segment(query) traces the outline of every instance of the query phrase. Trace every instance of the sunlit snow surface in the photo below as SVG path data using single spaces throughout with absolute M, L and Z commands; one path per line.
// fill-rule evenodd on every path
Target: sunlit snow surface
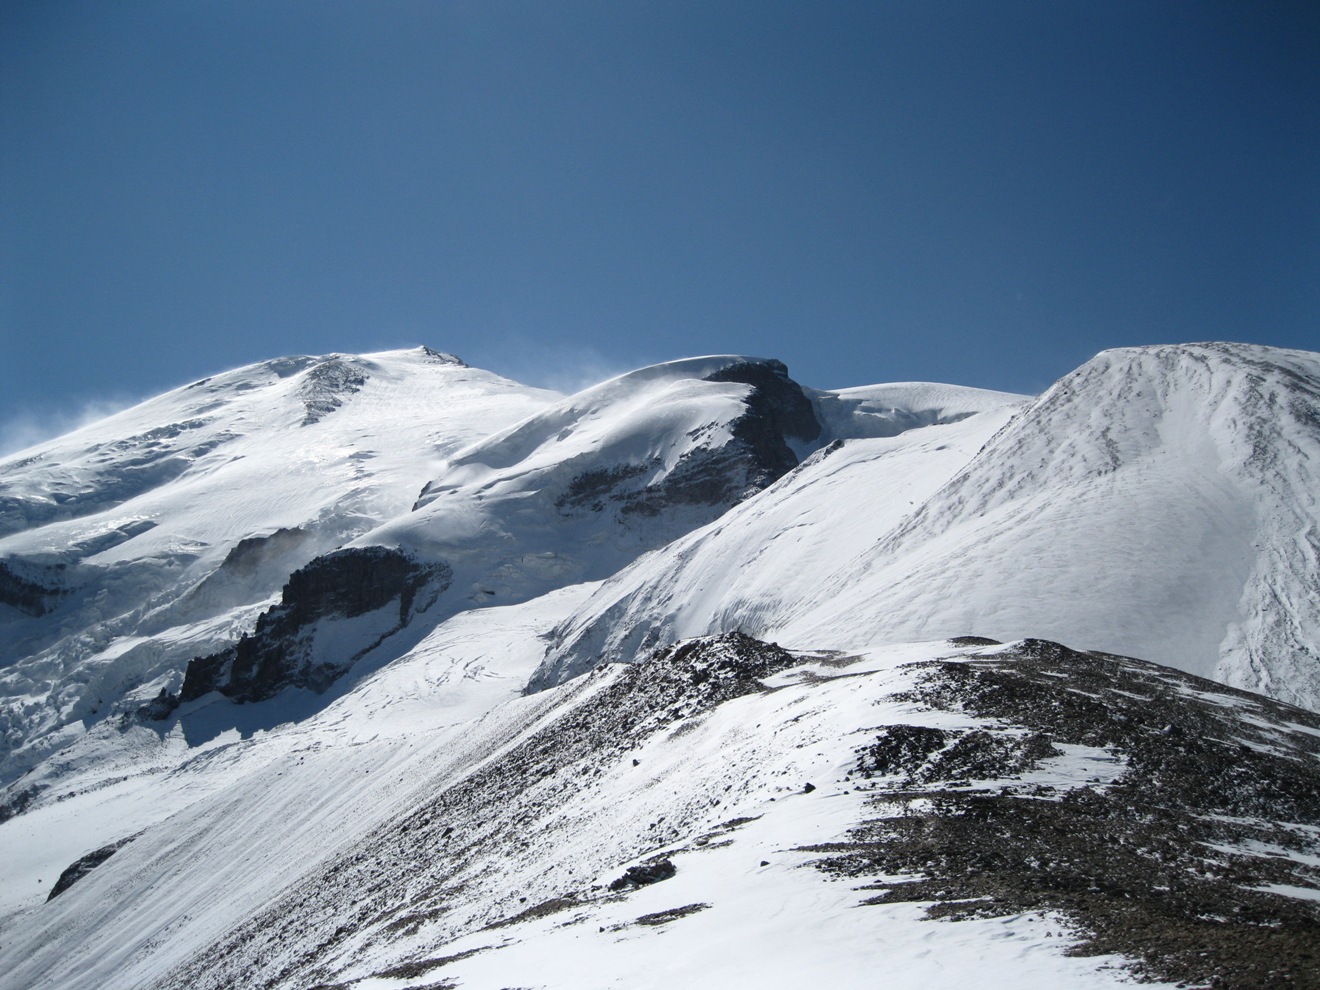
M 1108 986 L 1126 979 L 1117 959 L 1066 957 L 1069 934 L 1050 913 L 948 923 L 924 921 L 920 905 L 866 905 L 852 884 L 822 876 L 796 848 L 836 841 L 862 816 L 862 794 L 846 776 L 864 734 L 912 713 L 887 697 L 904 687 L 902 664 L 957 653 L 943 639 L 971 633 L 1009 640 L 1034 635 L 1153 660 L 1313 707 L 1320 703 L 1320 561 L 1314 464 L 1320 463 L 1320 357 L 1230 344 L 1106 352 L 1035 400 L 924 383 L 809 393 L 823 434 L 794 448 L 804 464 L 703 527 L 696 517 L 630 530 L 559 513 L 553 495 L 586 467 L 646 461 L 661 478 L 679 456 L 720 440 L 747 387 L 696 380 L 730 357 L 673 362 L 568 397 L 526 388 L 426 351 L 271 361 L 185 388 L 0 464 L 0 558 L 21 561 L 23 579 L 79 586 L 45 615 L 4 614 L 3 722 L 9 795 L 39 783 L 28 809 L 0 824 L 0 987 L 238 986 L 259 966 L 284 986 L 605 987 L 799 985 L 875 986 L 878 972 L 902 986 Z M 534 827 L 475 858 L 409 858 L 407 821 L 620 677 L 615 667 L 524 698 L 529 678 L 537 687 L 689 637 L 738 630 L 803 651 L 839 650 L 859 660 L 806 659 L 770 693 L 741 697 L 654 734 L 637 751 L 604 755 L 579 792 L 550 773 L 555 802 L 537 806 L 539 786 L 521 786 L 470 830 Z M 207 694 L 161 724 L 119 717 L 179 681 L 187 659 L 231 644 L 277 596 L 284 578 L 315 555 L 352 540 L 456 561 L 458 578 L 445 603 L 401 635 L 391 656 L 364 660 L 324 695 L 292 690 L 249 706 Z M 1032 778 L 1043 787 L 1103 786 L 1124 768 L 1102 749 L 1065 747 Z M 566 893 L 606 886 L 630 865 L 666 853 L 679 872 L 654 886 L 517 917 Z M 357 892 L 377 882 L 431 906 L 404 925 L 357 913 Z M 44 899 L 62 870 L 86 853 L 133 839 L 51 903 Z M 1267 888 L 1304 902 L 1309 886 L 1282 883 Z
M 1212 343 L 1103 352 L 1010 419 L 1010 409 L 884 439 L 858 440 L 810 461 L 770 491 L 608 580 L 589 605 L 559 629 L 543 678 L 678 638 L 734 629 L 806 648 L 825 642 L 837 647 L 977 634 L 1005 640 L 1033 636 L 1149 659 L 1308 707 L 1320 705 L 1320 457 L 1320 356 L 1301 352 Z
M 290 573 L 314 557 L 409 509 L 429 473 L 453 450 L 544 407 L 559 396 L 456 363 L 452 358 L 421 349 L 368 355 L 288 358 L 250 366 L 182 388 L 0 462 L 0 556 L 25 578 L 75 590 L 52 599 L 49 614 L 28 617 L 0 604 L 0 725 L 4 726 L 5 781 L 106 716 L 124 694 L 147 701 L 164 686 L 175 686 L 188 658 L 217 650 L 247 631 Z M 234 552 L 244 540 L 256 540 L 245 555 Z

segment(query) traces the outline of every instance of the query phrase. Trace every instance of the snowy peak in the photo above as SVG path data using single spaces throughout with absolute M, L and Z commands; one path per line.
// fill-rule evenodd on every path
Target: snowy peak
M 533 555 L 554 563 L 558 582 L 604 577 L 632 558 L 720 515 L 724 510 L 772 483 L 799 463 L 793 445 L 808 451 L 821 432 L 809 400 L 781 362 L 726 356 L 677 361 L 641 369 L 570 396 L 508 429 L 455 454 L 423 491 L 412 513 L 364 537 L 358 542 L 400 546 L 420 555 L 459 563 L 478 559 L 487 570 L 503 570 L 514 579 L 496 599 L 527 594 L 516 588 L 517 574 Z M 550 590 L 543 579 L 532 577 L 527 589 Z M 501 580 L 490 573 L 487 584 Z
M 907 593 L 910 620 L 923 635 L 950 628 L 950 621 L 1005 637 L 1036 631 L 1155 660 L 1309 706 L 1320 704 L 1320 614 L 1311 588 L 1320 569 L 1316 464 L 1320 462 L 1320 359 L 1311 354 L 1235 344 L 1206 344 L 1123 349 L 1103 353 L 1056 384 L 994 437 L 957 477 L 870 552 L 867 569 L 892 574 L 906 565 L 907 580 L 938 577 L 959 605 L 943 605 L 926 625 L 916 621 L 917 595 Z M 1069 553 L 1092 562 L 1092 567 L 1066 567 Z
M 611 579 L 557 631 L 534 685 L 543 686 L 607 660 L 689 636 L 739 629 L 791 644 L 828 641 L 842 647 L 939 639 L 971 632 L 1007 639 L 1038 635 L 1150 659 L 1309 707 L 1320 706 L 1320 606 L 1312 590 L 1320 581 L 1320 478 L 1320 357 L 1232 343 L 1123 349 L 1099 355 L 1016 413 L 1008 404 L 901 433 L 829 446 L 773 491 Z
M 395 559 L 408 561 L 429 588 L 416 609 L 391 607 L 374 617 L 353 613 L 353 623 L 290 612 L 287 601 L 263 614 L 251 636 L 234 647 L 191 662 L 178 700 L 186 702 L 214 689 L 233 699 L 258 700 L 289 686 L 322 689 L 368 655 L 373 667 L 400 655 L 422 632 L 396 637 L 415 618 L 431 626 L 464 609 L 513 604 L 573 583 L 606 577 L 631 560 L 707 522 L 779 479 L 799 463 L 791 443 L 806 451 L 822 432 L 809 399 L 779 361 L 734 357 L 715 357 L 672 362 L 627 374 L 563 400 L 513 426 L 454 454 L 440 477 L 426 486 L 413 510 L 311 566 L 353 558 L 353 568 L 327 567 L 327 572 L 396 591 L 385 597 L 402 600 Z
M 647 484 L 659 483 L 692 449 L 724 445 L 734 438 L 734 429 L 765 472 L 781 474 L 797 463 L 785 440 L 813 441 L 821 431 L 808 402 L 781 362 L 737 357 L 712 357 L 670 362 L 633 371 L 578 393 L 510 429 L 464 450 L 450 462 L 445 476 L 429 484 L 414 508 L 422 508 L 469 479 L 495 478 L 500 471 L 533 472 L 571 460 L 610 460 L 632 475 L 648 474 Z M 689 435 L 685 444 L 676 435 L 681 431 Z
M 1024 478 L 1036 459 L 1035 473 L 1057 480 L 1109 473 L 1161 449 L 1182 450 L 1192 457 L 1218 456 L 1225 469 L 1243 470 L 1257 457 L 1255 470 L 1268 467 L 1270 445 L 1279 441 L 1287 450 L 1315 435 L 1315 414 L 1320 378 L 1320 360 L 1308 353 L 1237 344 L 1214 343 L 1117 349 L 1103 352 L 1047 390 L 986 454 L 1017 459 Z
M 446 455 L 531 414 L 561 396 L 467 366 L 452 356 L 420 348 L 363 355 L 294 356 L 263 362 L 198 381 L 0 462 L 0 721 L 8 727 L 2 745 L 9 752 L 36 745 L 3 771 L 16 774 L 87 727 L 179 687 L 186 661 L 231 647 L 279 593 L 291 573 L 387 520 L 406 513 L 418 490 Z

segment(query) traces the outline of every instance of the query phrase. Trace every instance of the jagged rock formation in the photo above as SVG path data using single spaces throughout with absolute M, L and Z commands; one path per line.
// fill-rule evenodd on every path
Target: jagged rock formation
M 320 557 L 291 575 L 283 590 L 280 604 L 261 615 L 254 631 L 229 649 L 190 661 L 179 696 L 181 704 L 216 690 L 236 701 L 255 701 L 267 698 L 290 686 L 322 691 L 358 659 L 407 624 L 419 612 L 425 611 L 448 585 L 451 574 L 443 564 L 423 564 L 398 551 L 377 547 L 343 549 Z M 317 650 L 318 630 L 325 638 L 353 635 L 336 626 L 364 617 L 371 619 L 356 630 L 348 649 L 336 650 L 324 643 Z M 323 622 L 329 624 L 326 630 L 317 629 Z

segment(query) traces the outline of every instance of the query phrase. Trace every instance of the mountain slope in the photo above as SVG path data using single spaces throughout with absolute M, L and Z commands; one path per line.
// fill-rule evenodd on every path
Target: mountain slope
M 1313 354 L 1238 345 L 1213 344 L 1107 351 L 1058 383 L 999 431 L 974 455 L 925 486 L 914 486 L 906 504 L 875 509 L 858 494 L 885 490 L 911 443 L 928 443 L 910 471 L 933 470 L 943 439 L 933 427 L 805 465 L 798 478 L 607 582 L 590 607 L 560 629 L 536 683 L 548 683 L 604 659 L 623 659 L 636 645 L 737 628 L 788 643 L 905 641 L 975 632 L 1006 639 L 1042 635 L 1150 659 L 1310 707 L 1320 706 L 1320 521 L 1314 464 L 1320 464 L 1320 358 Z M 856 541 L 844 552 L 795 555 L 801 536 L 791 519 L 846 519 Z M 787 586 L 747 579 L 748 574 L 784 575 Z M 966 432 L 978 428 L 974 419 L 938 430 Z
M 0 463 L 0 597 L 0 723 L 6 780 L 107 715 L 121 697 L 146 701 L 179 679 L 187 659 L 235 641 L 295 569 L 402 511 L 414 500 L 428 469 L 452 450 L 541 408 L 558 396 L 464 366 L 458 359 L 423 348 L 361 356 L 295 357 L 266 362 L 196 382 Z
M 822 433 L 811 403 L 780 362 L 731 355 L 666 363 L 632 372 L 570 397 L 453 455 L 436 479 L 427 484 L 412 511 L 356 539 L 335 556 L 342 568 L 316 561 L 289 581 L 282 603 L 260 620 L 252 637 L 224 653 L 191 663 L 180 697 L 183 702 L 215 689 L 231 697 L 257 700 L 288 686 L 323 687 L 355 663 L 380 663 L 401 655 L 411 642 L 399 633 L 422 611 L 429 625 L 464 609 L 516 603 L 561 587 L 606 577 L 631 560 L 712 519 L 789 471 L 798 461 L 791 444 L 808 451 Z M 361 607 L 330 609 L 295 603 L 297 583 L 314 585 L 320 597 L 354 601 L 359 587 L 378 588 Z M 414 585 L 398 584 L 404 572 L 428 576 Z
M 521 387 L 427 350 L 271 362 L 212 379 L 0 465 L 0 593 L 5 789 L 0 794 L 0 988 L 229 986 L 409 990 L 429 988 L 872 985 L 878 972 L 905 986 L 1117 986 L 1133 977 L 1187 986 L 1314 986 L 1320 879 L 1320 723 L 1314 713 L 1118 654 L 1136 653 L 1314 705 L 1320 356 L 1226 344 L 1107 351 L 1036 400 L 921 382 L 827 392 L 799 387 L 778 361 L 724 355 L 655 365 L 566 397 Z
M 808 973 L 827 974 L 842 987 L 872 986 L 879 965 L 903 985 L 959 986 L 974 978 L 1036 986 L 1120 986 L 1129 968 L 1149 979 L 1244 986 L 1305 986 L 1320 916 L 1314 896 L 1320 822 L 1317 716 L 1147 664 L 1034 641 L 1002 647 L 984 641 L 875 649 L 864 656 L 800 655 L 735 635 L 684 644 L 494 709 L 483 719 L 447 730 L 416 724 L 407 736 L 318 747 L 309 726 L 291 727 L 251 747 L 244 772 L 227 759 L 229 785 L 126 843 L 40 909 L 9 925 L 0 952 L 0 987 L 185 986 L 373 987 L 575 987 L 760 984 L 795 987 Z

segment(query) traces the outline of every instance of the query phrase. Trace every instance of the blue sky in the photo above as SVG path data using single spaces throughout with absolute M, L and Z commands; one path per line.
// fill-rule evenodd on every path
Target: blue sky
M 80 415 L 249 362 L 288 353 L 356 352 L 425 343 L 521 380 L 560 387 L 654 361 L 714 351 L 779 356 L 802 383 L 826 388 L 893 380 L 935 380 L 1035 392 L 1106 346 L 1219 338 L 1320 349 L 1320 6 L 1310 2 L 942 2 L 938 0 L 667 2 L 320 0 L 9 2 L 0 7 L 0 418 L 10 437 L 57 431 Z

